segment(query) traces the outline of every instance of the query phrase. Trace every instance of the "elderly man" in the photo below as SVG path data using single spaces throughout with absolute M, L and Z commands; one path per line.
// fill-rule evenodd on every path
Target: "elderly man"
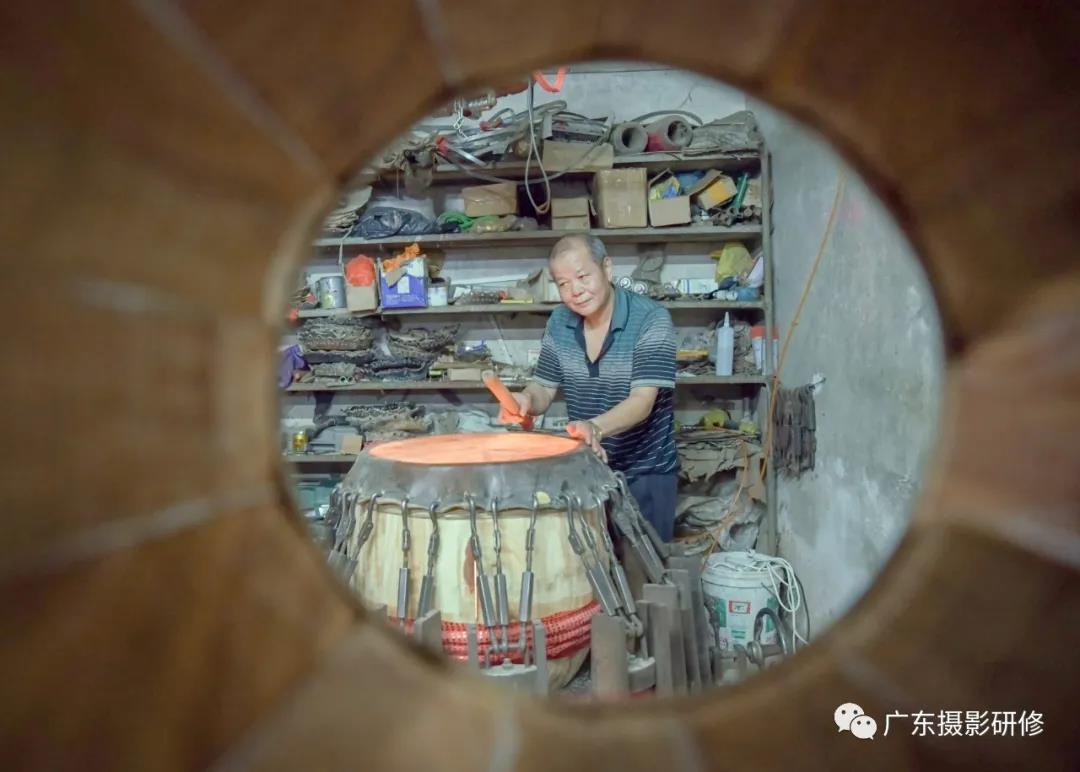
M 612 285 L 612 262 L 599 238 L 586 235 L 569 235 L 553 245 L 548 267 L 564 304 L 554 310 L 547 325 L 534 378 L 524 390 L 514 395 L 523 415 L 538 415 L 547 411 L 560 388 L 564 391 L 569 419 L 567 432 L 585 442 L 617 471 L 623 472 L 643 514 L 666 542 L 672 539 L 676 498 L 678 460 L 674 438 L 675 337 L 670 315 L 662 306 L 652 300 Z M 512 420 L 504 411 L 501 419 Z

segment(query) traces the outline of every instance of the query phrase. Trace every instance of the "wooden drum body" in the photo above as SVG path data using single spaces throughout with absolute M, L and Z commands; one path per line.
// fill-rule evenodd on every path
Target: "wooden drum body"
M 544 621 L 550 686 L 564 686 L 573 676 L 588 653 L 590 618 L 599 610 L 586 567 L 596 564 L 606 569 L 612 558 L 606 532 L 605 504 L 615 484 L 613 473 L 578 441 L 562 437 L 526 433 L 450 434 L 385 443 L 361 454 L 337 494 L 344 515 L 338 530 L 344 535 L 341 548 L 353 567 L 350 583 L 367 605 L 386 605 L 388 615 L 408 625 L 432 609 L 441 613 L 444 651 L 453 658 L 467 659 L 469 627 L 474 625 L 478 656 L 482 663 L 519 662 L 524 658 L 522 631 L 529 653 L 533 642 L 524 621 Z

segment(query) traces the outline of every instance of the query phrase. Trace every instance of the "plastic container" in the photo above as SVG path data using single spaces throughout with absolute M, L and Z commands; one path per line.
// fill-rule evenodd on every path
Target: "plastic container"
M 702 577 L 705 602 L 721 648 L 730 651 L 737 645 L 744 645 L 752 639 L 754 620 L 760 609 L 766 606 L 778 611 L 779 604 L 772 592 L 767 564 L 752 552 L 719 552 L 708 557 Z M 764 645 L 777 643 L 777 632 L 771 621 L 766 618 L 760 641 Z
M 757 325 L 750 328 L 750 337 L 756 366 L 759 373 L 765 374 L 765 345 L 766 327 L 763 325 Z
M 717 376 L 729 376 L 733 374 L 734 334 L 734 330 L 730 325 L 729 316 L 726 312 L 724 326 L 716 328 L 716 344 L 715 371 Z

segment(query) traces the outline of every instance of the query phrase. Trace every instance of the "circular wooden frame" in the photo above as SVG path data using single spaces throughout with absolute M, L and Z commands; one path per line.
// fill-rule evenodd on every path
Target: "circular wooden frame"
M 760 767 L 967 765 L 1077 766 L 1078 595 L 1080 219 L 1075 208 L 1080 165 L 1076 11 L 1067 4 L 1014 4 L 804 1 L 604 4 L 499 2 L 268 2 L 99 4 L 72 14 L 55 4 L 16 4 L 5 12 L 0 135 L 9 151 L 3 182 L 5 278 L 18 320 L 9 340 L 4 498 L 0 758 L 5 767 L 189 768 L 213 761 L 283 768 L 617 769 Z M 573 706 L 517 701 L 472 682 L 365 621 L 310 548 L 291 510 L 275 443 L 272 361 L 286 289 L 317 221 L 345 174 L 407 124 L 454 93 L 554 62 L 613 57 L 664 61 L 719 77 L 801 117 L 831 139 L 890 207 L 923 257 L 942 313 L 950 362 L 942 441 L 910 530 L 872 590 L 841 622 L 791 662 L 724 693 L 669 703 Z M 832 729 L 832 709 L 856 701 L 872 716 L 950 709 L 1040 711 L 1046 731 L 1033 738 L 922 738 L 896 734 L 861 743 Z

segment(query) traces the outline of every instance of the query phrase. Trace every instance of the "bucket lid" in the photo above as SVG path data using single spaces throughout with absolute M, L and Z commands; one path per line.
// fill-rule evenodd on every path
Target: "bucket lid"
M 761 558 L 753 551 L 727 551 L 714 553 L 706 559 L 706 568 L 726 569 L 734 571 L 758 571 L 763 570 Z

